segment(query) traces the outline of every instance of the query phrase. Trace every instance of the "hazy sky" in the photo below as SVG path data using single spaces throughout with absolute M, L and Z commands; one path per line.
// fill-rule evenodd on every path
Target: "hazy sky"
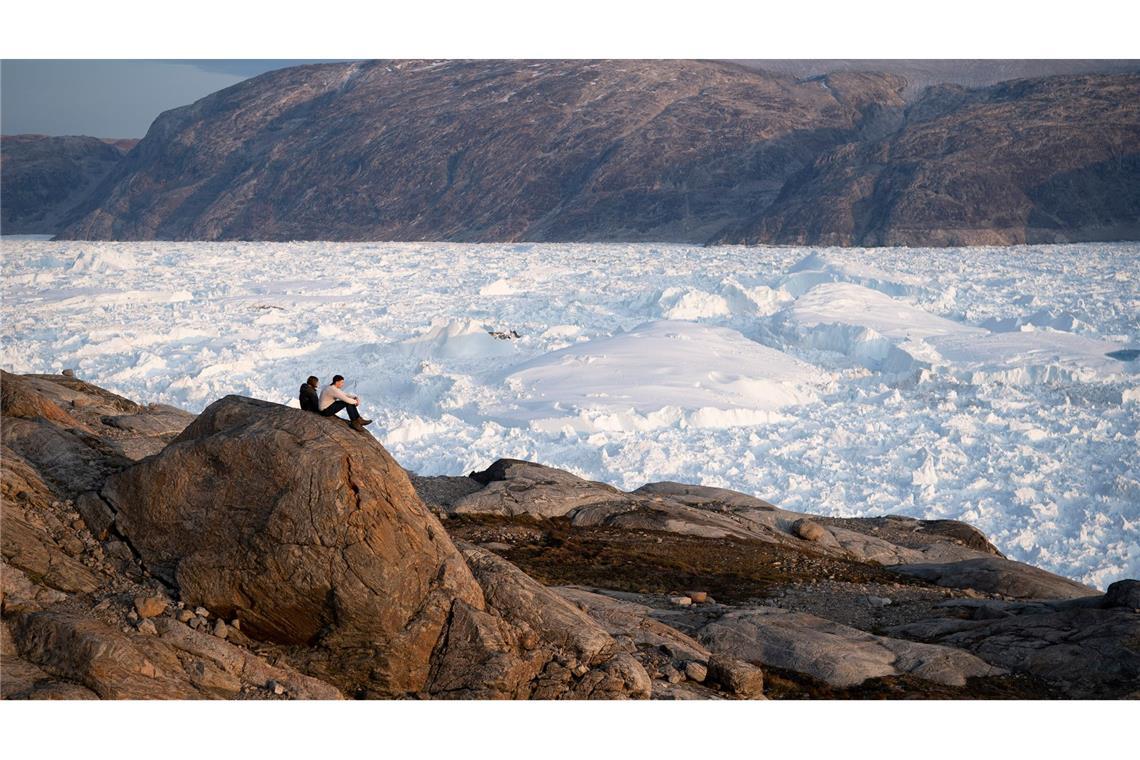
M 269 70 L 310 62 L 298 60 L 221 60 L 199 61 L 95 60 L 5 60 L 0 63 L 0 129 L 3 134 L 38 133 L 52 135 L 88 135 L 98 137 L 123 138 L 142 137 L 158 114 L 168 109 L 188 104 L 208 94 Z
M 0 60 L 0 131 L 4 134 L 38 133 L 52 135 L 85 135 L 108 138 L 141 138 L 161 111 L 188 104 L 208 94 L 269 70 L 318 61 L 308 60 L 217 60 Z M 1137 71 L 1138 61 L 1026 60 L 975 60 L 969 61 L 925 60 L 784 60 L 783 61 L 737 61 L 802 77 L 839 69 L 865 69 L 892 70 L 904 75 L 911 83 L 908 95 L 935 81 L 952 81 L 969 86 L 980 86 L 1005 79 L 1087 71 Z

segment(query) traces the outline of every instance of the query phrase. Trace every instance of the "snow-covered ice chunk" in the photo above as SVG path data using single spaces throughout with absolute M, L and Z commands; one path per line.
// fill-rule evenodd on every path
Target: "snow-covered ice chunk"
M 794 298 L 786 290 L 773 288 L 765 284 L 752 283 L 749 278 L 730 277 L 723 281 L 719 289 L 720 294 L 725 298 L 732 313 L 746 315 L 765 316 L 773 314 Z
M 124 250 L 97 248 L 84 250 L 78 254 L 68 270 L 73 273 L 105 272 L 130 269 L 134 267 L 134 259 Z
M 821 284 L 810 289 L 788 308 L 782 319 L 785 334 L 791 340 L 809 348 L 842 353 L 868 368 L 889 373 L 904 373 L 929 366 L 933 354 L 920 342 L 930 337 L 950 335 L 978 336 L 987 334 L 986 330 L 946 319 L 867 287 L 855 284 L 834 282 Z
M 405 345 L 413 355 L 421 357 L 433 357 L 441 359 L 479 359 L 493 357 L 514 356 L 515 349 L 510 340 L 503 340 L 493 337 L 485 326 L 473 320 L 459 320 L 451 321 L 435 320 L 425 334 L 405 341 Z
M 514 410 L 505 410 L 502 416 L 537 421 L 548 427 L 554 419 L 567 420 L 577 428 L 638 429 L 676 423 L 683 417 L 686 424 L 701 427 L 727 427 L 756 424 L 772 419 L 768 412 L 814 401 L 827 376 L 814 366 L 751 340 L 731 329 L 681 321 L 664 320 L 643 324 L 623 334 L 593 340 L 545 355 L 512 370 L 504 380 L 520 394 Z
M 1071 313 L 1064 311 L 1056 311 L 1045 308 L 1033 313 L 1034 314 L 1001 318 L 993 317 L 982 322 L 980 326 L 994 332 L 1006 332 L 1029 331 L 1025 328 L 1050 328 L 1061 331 L 1070 332 L 1078 332 L 1088 328 Z
M 963 381 L 977 384 L 999 382 L 1016 385 L 1062 382 L 1083 382 L 1121 379 L 1137 373 L 1136 362 L 1122 362 L 1108 356 L 1118 345 L 1064 332 L 1050 331 L 1028 331 L 990 334 L 982 336 L 957 334 L 931 338 L 929 341 L 945 362 L 949 371 Z
M 956 322 L 935 315 L 873 289 L 850 283 L 829 283 L 816 286 L 798 299 L 790 308 L 792 320 L 799 326 L 806 327 L 835 324 L 853 325 L 870 328 L 890 339 L 920 339 L 941 335 L 985 335 L 987 330 Z
M 792 295 L 798 297 L 821 283 L 832 282 L 847 282 L 862 285 L 893 296 L 913 295 L 922 290 L 922 284 L 917 278 L 899 273 L 888 273 L 862 261 L 849 261 L 833 253 L 815 251 L 804 257 L 790 268 L 787 275 L 779 282 L 780 286 Z
M 656 300 L 660 316 L 667 320 L 692 320 L 728 316 L 731 312 L 728 301 L 724 296 L 693 288 L 668 287 L 664 290 Z

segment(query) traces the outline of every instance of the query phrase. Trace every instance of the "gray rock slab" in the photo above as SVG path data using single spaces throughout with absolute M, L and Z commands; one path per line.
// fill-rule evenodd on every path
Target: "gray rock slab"
M 981 592 L 994 593 L 1021 599 L 1060 599 L 1085 597 L 1099 594 L 1097 590 L 1071 580 L 1025 564 L 994 556 L 988 556 L 947 563 L 930 563 L 897 565 L 892 567 L 893 571 L 945 587 L 956 588 L 971 588 Z
M 713 653 L 730 655 L 739 659 L 807 674 L 837 687 L 854 686 L 869 678 L 908 674 L 942 684 L 962 686 L 968 677 L 1000 675 L 1004 671 L 967 652 L 943 646 L 937 646 L 874 635 L 808 614 L 787 612 L 776 608 L 754 608 L 731 612 L 706 626 L 699 637 Z

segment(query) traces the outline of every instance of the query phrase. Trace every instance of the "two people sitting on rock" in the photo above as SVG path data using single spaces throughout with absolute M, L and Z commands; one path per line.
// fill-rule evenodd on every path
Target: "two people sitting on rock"
M 318 378 L 311 375 L 300 389 L 299 398 L 301 409 L 318 413 L 324 416 L 334 416 L 342 410 L 347 411 L 351 427 L 356 430 L 362 430 L 367 425 L 371 424 L 372 420 L 361 417 L 357 408 L 360 402 L 359 396 L 343 392 L 344 377 L 338 374 L 334 376 L 331 382 L 317 396 Z

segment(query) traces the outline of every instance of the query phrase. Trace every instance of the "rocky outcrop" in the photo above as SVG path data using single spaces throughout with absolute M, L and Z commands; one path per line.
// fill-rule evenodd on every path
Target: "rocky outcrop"
M 888 629 L 888 633 L 969 651 L 997 666 L 1032 674 L 1060 686 L 1065 694 L 1077 698 L 1140 697 L 1140 652 L 1136 645 L 1140 640 L 1140 611 L 1122 599 L 1124 588 L 1136 586 L 1137 582 L 1130 580 L 1113 584 L 1109 594 L 1090 598 L 1044 602 L 958 601 L 945 603 L 947 611 L 955 613 Z
M 722 62 L 696 61 L 380 61 L 304 66 L 270 72 L 159 116 L 144 139 L 119 163 L 94 195 L 71 215 L 63 237 L 85 239 L 168 239 L 550 241 L 635 241 L 932 245 L 1135 239 L 1140 199 L 1136 169 L 1140 148 L 1140 115 L 1132 105 L 1140 91 L 1140 76 L 1134 74 L 1063 76 L 1008 82 L 976 89 L 936 87 L 907 103 L 907 78 L 886 72 L 844 71 L 806 79 Z
M 3 186 L 3 202 L 0 206 L 0 224 L 5 234 L 51 234 L 58 232 L 69 212 L 78 204 L 84 201 L 137 141 L 111 141 L 90 137 L 51 137 L 43 135 L 5 135 L 0 140 L 0 182 Z
M 576 527 L 606 526 L 633 530 L 655 530 L 707 538 L 738 538 L 762 541 L 859 561 L 902 566 L 992 558 L 998 551 L 970 526 L 952 521 L 923 521 L 900 517 L 860 519 L 826 519 L 783 510 L 759 498 L 726 489 L 669 482 L 648 483 L 632 492 L 623 492 L 607 484 L 588 481 L 561 470 L 518 460 L 499 460 L 483 471 L 471 474 L 469 480 L 482 485 L 460 490 L 461 496 L 439 506 L 449 514 L 551 517 L 565 517 Z M 1003 560 L 990 565 L 1021 577 L 1023 566 Z M 1061 586 L 1079 585 L 1033 568 L 1035 575 L 1044 583 L 1050 577 Z M 420 479 L 425 488 L 432 479 Z
M 1096 595 L 1097 591 L 1092 588 L 1028 565 L 999 557 L 982 557 L 954 562 L 938 564 L 897 565 L 891 568 L 898 573 L 919 578 L 941 586 L 974 589 L 986 592 L 999 593 L 1007 597 L 1029 599 L 1064 599 L 1085 597 Z
M 335 420 L 252 399 L 223 398 L 174 436 L 185 417 L 170 408 L 140 406 L 71 377 L 4 375 L 2 382 L 0 637 L 3 698 L 262 699 L 337 699 L 345 697 L 674 699 L 803 696 L 1137 696 L 1140 594 L 1136 580 L 1114 583 L 1104 595 L 1000 557 L 984 537 L 964 524 L 888 517 L 865 521 L 810 517 L 723 489 L 660 482 L 628 493 L 531 463 L 503 460 L 474 478 L 414 479 L 444 516 L 448 532 L 421 500 L 408 477 L 375 440 Z M 490 514 L 463 514 L 451 507 L 486 490 Z M 162 452 L 134 463 L 123 452 L 163 443 Z M 930 560 L 919 571 L 896 561 L 910 556 Z
M 401 469 L 372 437 L 360 435 L 338 421 L 247 398 L 228 397 L 211 405 L 161 453 L 108 480 L 100 494 L 116 512 L 116 528 L 129 539 L 150 572 L 177 586 L 187 605 L 201 606 L 227 619 L 236 617 L 250 636 L 290 645 L 316 646 L 345 654 L 326 665 L 349 678 L 350 663 L 367 659 L 368 683 L 379 692 L 399 693 L 421 691 L 427 677 L 428 660 L 455 600 L 482 608 L 482 595 L 450 539 L 422 505 Z
M 472 473 L 469 478 L 485 486 L 476 492 L 458 499 L 449 510 L 456 514 L 491 514 L 513 516 L 527 514 L 543 517 L 561 516 L 581 506 L 624 500 L 624 493 L 610 485 L 585 480 L 567 472 L 520 460 L 500 459 L 484 471 Z
M 962 686 L 969 677 L 1000 675 L 1003 671 L 974 656 L 956 649 L 873 635 L 811 615 L 789 612 L 773 608 L 757 608 L 730 612 L 704 628 L 700 636 L 711 649 L 737 658 L 807 674 L 835 686 L 852 686 L 871 678 L 908 674 L 938 683 Z
M 438 697 L 527 698 L 648 696 L 648 678 L 637 662 L 617 649 L 612 638 L 576 609 L 508 563 L 476 547 L 465 547 L 462 555 L 418 497 L 406 475 L 374 438 L 355 432 L 339 421 L 252 399 L 230 396 L 212 404 L 160 454 L 108 479 L 99 496 L 115 514 L 115 530 L 129 541 L 148 571 L 177 588 L 182 601 L 226 620 L 237 619 L 245 636 L 290 647 L 300 667 L 357 695 L 392 696 L 420 693 Z
M 651 692 L 650 680 L 641 664 L 619 646 L 604 629 L 556 593 L 542 586 L 505 560 L 473 545 L 459 545 L 486 598 L 486 611 L 481 612 L 465 604 L 457 604 L 433 659 L 432 675 L 427 690 L 434 695 L 456 698 L 647 698 Z
M 99 487 L 108 475 L 160 450 L 195 418 L 189 413 L 161 405 L 145 407 L 71 376 L 57 375 L 16 375 L 2 372 L 0 387 L 4 418 L 3 445 L 32 467 L 67 499 Z

